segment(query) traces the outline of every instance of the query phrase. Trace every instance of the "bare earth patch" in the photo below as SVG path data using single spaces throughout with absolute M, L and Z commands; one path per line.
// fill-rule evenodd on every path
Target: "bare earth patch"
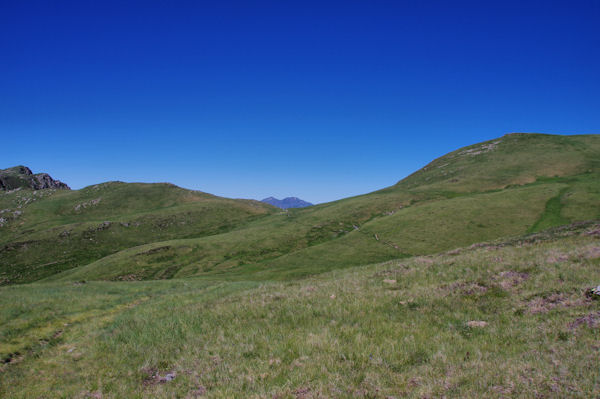
M 569 258 L 568 254 L 557 251 L 550 251 L 546 260 L 548 264 L 549 263 L 561 263 L 567 261 Z
M 583 325 L 587 325 L 589 328 L 593 328 L 600 327 L 600 311 L 596 312 L 593 312 L 586 315 L 578 318 L 573 322 L 569 324 L 569 329 L 573 330 Z
M 527 304 L 529 313 L 533 314 L 546 313 L 551 310 L 558 307 L 570 307 L 587 305 L 591 302 L 585 298 L 571 299 L 560 293 L 555 293 L 548 296 L 533 298 Z
M 600 246 L 593 246 L 595 247 L 591 247 L 587 248 L 583 254 L 584 258 L 589 259 L 593 259 L 600 258 Z
M 487 287 L 476 282 L 456 282 L 449 285 L 442 286 L 442 288 L 451 292 L 457 292 L 463 295 L 467 295 L 482 294 L 488 291 L 488 287 Z
M 600 239 L 600 228 L 596 228 L 596 229 L 591 230 L 584 233 L 585 235 L 590 236 L 599 237 Z
M 524 273 L 512 271 L 504 271 L 495 276 L 494 278 L 503 289 L 507 290 L 516 286 L 517 286 L 529 278 L 529 273 Z
M 294 392 L 296 399 L 304 399 L 308 398 L 311 390 L 307 387 L 303 387 L 296 389 Z
M 553 294 L 547 297 L 541 297 L 535 298 L 529 301 L 527 306 L 528 306 L 529 313 L 534 314 L 542 313 L 546 313 L 552 309 L 564 304 L 566 300 L 565 295 L 556 293 L 558 294 Z

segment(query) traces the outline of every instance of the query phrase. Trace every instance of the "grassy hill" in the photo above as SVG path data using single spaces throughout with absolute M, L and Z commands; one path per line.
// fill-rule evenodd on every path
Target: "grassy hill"
M 227 199 L 196 191 L 185 190 L 170 184 L 151 184 L 111 182 L 91 186 L 76 191 L 54 190 L 21 190 L 0 194 L 0 208 L 8 221 L 0 230 L 0 283 L 15 283 L 33 281 L 96 260 L 120 250 L 155 241 L 217 234 L 266 214 L 276 212 L 276 208 L 257 201 Z
M 274 213 L 220 234 L 154 242 L 123 250 L 49 278 L 53 280 L 182 278 L 192 276 L 262 280 L 266 278 L 284 279 L 305 276 L 330 270 L 415 255 L 429 254 L 500 237 L 523 234 L 573 222 L 600 218 L 600 136 L 567 136 L 511 134 L 501 138 L 461 149 L 440 158 L 393 186 L 373 193 L 307 208 Z
M 451 152 L 390 187 L 372 193 L 302 209 L 281 210 L 257 201 L 227 199 L 166 184 L 103 183 L 78 190 L 19 190 L 0 193 L 0 297 L 0 397 L 15 398 L 156 398 L 249 397 L 253 398 L 548 397 L 596 397 L 600 391 L 597 369 L 600 334 L 600 300 L 590 289 L 600 283 L 600 136 L 509 135 Z
M 392 189 L 414 189 L 425 191 L 436 190 L 458 192 L 474 192 L 505 188 L 515 185 L 521 185 L 534 182 L 541 178 L 573 176 L 600 171 L 600 139 L 598 135 L 579 135 L 569 136 L 523 133 L 512 133 L 499 138 L 459 149 L 437 159 L 396 184 Z

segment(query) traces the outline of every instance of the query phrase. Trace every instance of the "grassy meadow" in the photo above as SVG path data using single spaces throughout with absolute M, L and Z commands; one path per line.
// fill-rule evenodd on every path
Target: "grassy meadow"
M 399 397 L 595 397 L 600 391 L 598 364 L 600 345 L 600 301 L 588 298 L 585 291 L 600 281 L 600 224 L 587 223 L 513 239 L 468 247 L 432 256 L 421 256 L 337 271 L 287 282 L 225 281 L 199 279 L 129 282 L 64 282 L 2 287 L 0 291 L 0 354 L 5 360 L 0 376 L 0 397 L 43 397 L 116 398 L 129 397 L 222 397 L 293 398 L 342 397 L 384 398 Z

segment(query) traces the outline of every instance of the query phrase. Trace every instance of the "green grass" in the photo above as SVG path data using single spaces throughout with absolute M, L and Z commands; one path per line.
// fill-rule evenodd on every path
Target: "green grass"
M 379 214 L 362 223 L 350 221 L 328 224 L 342 231 L 330 239 L 314 242 L 309 241 L 317 225 L 323 227 L 324 223 L 312 225 L 316 214 L 324 211 L 298 212 L 290 216 L 283 214 L 269 216 L 230 232 L 198 238 L 164 241 L 126 249 L 92 263 L 50 277 L 49 280 L 114 279 L 151 279 L 168 270 L 168 277 L 181 278 L 195 276 L 261 280 L 300 277 L 336 269 L 383 261 L 413 255 L 429 254 L 496 238 L 527 233 L 544 215 L 546 203 L 569 188 L 564 182 L 548 181 L 494 192 L 463 195 L 448 199 L 417 202 L 398 210 L 391 215 Z M 565 224 L 554 220 L 543 227 Z M 327 220 L 328 214 L 319 220 Z
M 534 232 L 546 229 L 548 227 L 560 225 L 568 223 L 568 219 L 562 216 L 562 212 L 563 204 L 562 205 L 563 198 L 569 187 L 565 187 L 555 196 L 549 199 L 546 203 L 544 212 L 536 222 L 529 228 L 528 232 Z
M 600 165 L 600 135 L 584 135 L 564 136 L 558 135 L 514 133 L 495 139 L 462 148 L 437 159 L 400 182 L 390 189 L 442 190 L 456 192 L 472 192 L 506 188 L 507 186 L 531 183 L 542 177 L 559 177 L 577 175 L 597 170 Z
M 566 136 L 513 134 L 448 153 L 390 188 L 309 208 L 281 211 L 256 201 L 227 199 L 166 184 L 105 183 L 78 190 L 21 190 L 0 194 L 0 310 L 0 397 L 19 398 L 253 397 L 258 398 L 387 397 L 596 397 L 600 391 L 597 363 L 600 338 L 600 300 L 588 300 L 585 290 L 600 283 L 600 135 Z M 176 375 L 172 381 L 159 381 L 168 374 Z
M 14 221 L 0 230 L 0 284 L 34 281 L 101 258 L 123 249 L 147 243 L 177 238 L 198 237 L 217 234 L 243 225 L 256 218 L 276 211 L 274 207 L 255 201 L 226 199 L 199 192 L 186 190 L 167 184 L 142 184 L 104 183 L 76 191 L 33 191 L 23 190 L 0 196 L 0 207 L 23 212 Z M 27 200 L 31 201 L 24 207 L 16 208 Z
M 0 396 L 7 397 L 265 397 L 507 397 L 594 397 L 600 390 L 597 367 L 599 333 L 600 301 L 587 301 L 584 290 L 600 282 L 599 224 L 587 224 L 438 255 L 412 258 L 327 273 L 307 279 L 272 283 L 211 281 L 194 279 L 144 282 L 47 283 L 0 288 L 0 329 L 2 357 L 18 352 L 0 371 Z M 152 375 L 165 376 L 168 372 L 177 375 L 171 382 L 159 383 Z M 469 327 L 469 321 L 486 321 L 485 327 Z M 586 317 L 592 324 L 576 321 Z
M 394 186 L 373 193 L 283 213 L 256 201 L 231 200 L 183 189 L 167 184 L 146 184 L 104 183 L 76 191 L 36 192 L 24 191 L 0 195 L 0 207 L 23 212 L 0 230 L 0 284 L 67 279 L 163 279 L 196 276 L 227 276 L 233 278 L 261 280 L 265 278 L 285 279 L 418 254 L 428 254 L 499 237 L 521 234 L 567 223 L 600 218 L 600 135 L 560 136 L 533 134 L 513 134 L 457 150 L 436 160 Z

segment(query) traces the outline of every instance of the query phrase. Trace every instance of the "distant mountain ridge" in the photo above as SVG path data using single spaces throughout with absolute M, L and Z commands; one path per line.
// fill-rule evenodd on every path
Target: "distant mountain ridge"
M 287 197 L 282 200 L 272 197 L 268 197 L 260 201 L 283 209 L 294 208 L 301 208 L 306 207 L 314 205 L 313 204 L 296 197 Z
M 0 169 L 0 190 L 6 191 L 21 188 L 26 188 L 35 190 L 46 189 L 63 189 L 70 190 L 70 187 L 66 184 L 58 180 L 56 180 L 46 173 L 41 173 L 35 174 L 26 166 L 19 165 L 17 166 L 5 169 Z

